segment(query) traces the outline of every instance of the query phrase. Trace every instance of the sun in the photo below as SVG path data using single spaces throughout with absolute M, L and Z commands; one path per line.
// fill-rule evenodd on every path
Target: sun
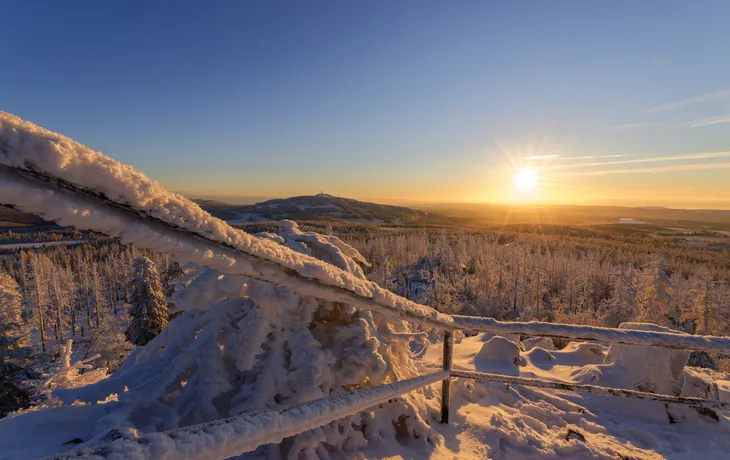
M 514 179 L 514 184 L 516 188 L 520 191 L 524 192 L 528 192 L 533 190 L 537 184 L 538 177 L 537 175 L 537 171 L 533 169 L 521 169 L 515 174 Z

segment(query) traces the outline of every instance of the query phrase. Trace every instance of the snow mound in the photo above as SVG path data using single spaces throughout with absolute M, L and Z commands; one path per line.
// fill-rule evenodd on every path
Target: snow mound
M 544 337 L 532 337 L 534 338 L 529 338 L 523 341 L 522 342 L 525 351 L 529 351 L 535 347 L 539 347 L 545 350 L 555 350 L 556 348 L 553 342 L 550 338 Z
M 602 364 L 605 360 L 605 354 L 603 346 L 594 342 L 570 342 L 567 346 L 562 349 L 553 352 L 556 357 L 565 365 L 576 366 L 581 366 L 593 364 Z
M 494 373 L 500 373 L 508 375 L 519 375 L 519 371 L 518 367 L 523 361 L 520 355 L 520 347 L 514 342 L 504 337 L 496 336 L 484 343 L 478 353 L 473 357 L 473 364 L 478 371 Z
M 721 400 L 719 387 L 710 371 L 698 368 L 686 367 L 684 370 L 685 377 L 684 386 L 683 385 L 681 396 L 686 397 L 696 397 L 704 399 Z
M 629 389 L 679 396 L 682 392 L 685 379 L 684 369 L 690 354 L 690 351 L 658 348 L 629 346 L 625 345 L 612 344 L 606 358 L 606 364 L 612 364 L 621 369 L 621 372 L 627 380 Z M 626 329 L 646 331 L 665 332 L 681 334 L 666 327 L 645 323 L 622 323 L 618 329 Z
M 523 355 L 534 365 L 549 363 L 556 360 L 555 355 L 548 351 L 542 348 L 538 347 L 534 347 Z

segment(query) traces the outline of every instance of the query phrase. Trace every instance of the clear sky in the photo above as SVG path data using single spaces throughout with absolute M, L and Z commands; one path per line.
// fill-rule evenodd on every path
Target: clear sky
M 730 1 L 371 1 L 47 1 L 2 2 L 0 108 L 70 137 L 140 169 L 173 190 L 202 195 L 287 196 L 320 192 L 363 199 L 396 202 L 505 201 L 523 199 L 552 202 L 730 208 Z M 527 192 L 513 186 L 516 171 L 525 168 L 537 171 L 537 185 Z

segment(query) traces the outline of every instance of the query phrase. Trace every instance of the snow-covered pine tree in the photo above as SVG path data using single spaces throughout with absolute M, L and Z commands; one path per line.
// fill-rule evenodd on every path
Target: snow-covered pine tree
M 177 283 L 174 281 L 184 276 L 184 273 L 179 263 L 173 260 L 169 264 L 167 268 L 161 276 L 163 285 L 164 293 L 167 298 L 173 295 L 177 287 Z
M 28 332 L 26 327 L 22 318 L 22 301 L 17 282 L 11 276 L 4 272 L 0 272 L 0 352 L 6 351 L 22 347 L 28 345 Z
M 615 274 L 615 280 L 613 292 L 613 296 L 603 302 L 603 306 L 605 310 L 603 320 L 603 325 L 609 327 L 617 327 L 622 323 L 631 321 L 635 314 L 634 304 L 636 296 L 636 289 L 633 282 L 634 278 L 634 271 L 630 265 L 624 264 Z
M 30 350 L 26 348 L 30 345 L 30 328 L 22 319 L 23 307 L 19 286 L 13 277 L 4 272 L 0 272 L 0 418 L 15 410 L 28 407 L 30 402 L 32 387 L 22 382 L 26 382 L 30 376 L 28 372 L 24 355 Z
M 145 345 L 162 331 L 168 325 L 168 317 L 167 306 L 163 289 L 156 266 L 151 260 L 141 255 L 132 262 L 132 275 L 130 283 L 130 300 L 131 306 L 130 310 L 131 322 L 127 334 L 132 343 L 141 346 Z
M 405 322 L 299 293 L 267 283 L 226 275 L 206 267 L 186 267 L 185 288 L 177 291 L 171 299 L 184 313 L 144 347 L 136 350 L 116 373 L 98 384 L 62 392 L 58 396 L 66 402 L 103 400 L 112 393 L 118 393 L 119 403 L 98 422 L 97 440 L 112 430 L 131 437 L 136 432 L 160 431 L 242 414 L 280 408 L 413 377 L 422 373 L 412 358 L 410 343 L 425 340 L 425 333 L 413 333 Z M 271 458 L 307 459 L 328 458 L 330 453 L 355 452 L 369 441 L 386 440 L 396 442 L 396 436 L 410 436 L 424 442 L 440 439 L 427 421 L 437 419 L 437 397 L 429 387 L 354 416 L 350 416 L 286 440 L 279 445 L 262 447 L 259 452 Z M 257 235 L 319 258 L 364 279 L 363 271 L 356 261 L 365 261 L 355 249 L 333 236 L 300 231 L 294 222 L 282 221 L 278 235 L 269 233 Z M 145 413 L 144 423 L 133 416 L 141 410 Z M 430 402 L 424 398 L 434 396 Z
M 720 315 L 718 315 L 717 306 L 718 302 L 715 295 L 709 273 L 706 278 L 698 281 L 695 286 L 690 292 L 691 303 L 689 312 L 685 313 L 685 318 L 694 321 L 694 333 L 703 335 L 722 334 L 720 330 L 722 328 Z
M 107 307 L 106 284 L 100 272 L 100 268 L 97 263 L 93 263 L 91 268 L 92 282 L 94 297 L 95 314 L 96 328 L 98 329 L 106 313 Z
M 666 267 L 660 254 L 655 254 L 650 259 L 641 272 L 638 279 L 637 306 L 637 320 L 641 322 L 650 323 L 671 327 L 676 327 L 676 323 L 679 319 L 678 315 L 673 315 L 670 309 L 672 286 L 671 282 L 665 271 Z
M 31 254 L 29 266 L 29 279 L 31 299 L 30 300 L 38 329 L 40 334 L 40 342 L 43 353 L 47 351 L 47 342 L 48 312 L 51 298 L 49 286 L 49 277 L 52 270 L 52 262 L 48 257 L 42 254 Z

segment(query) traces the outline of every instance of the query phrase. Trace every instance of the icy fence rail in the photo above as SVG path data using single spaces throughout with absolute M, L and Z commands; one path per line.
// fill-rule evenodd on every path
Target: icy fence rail
M 79 448 L 51 458 L 56 460 L 85 459 L 140 459 L 203 460 L 224 459 L 254 450 L 263 445 L 281 442 L 285 438 L 290 437 L 362 411 L 428 385 L 449 378 L 449 371 L 444 371 L 376 387 L 357 390 L 335 397 L 325 398 L 275 411 L 268 411 L 238 416 L 160 433 L 152 433 L 137 439 L 121 439 L 101 445 Z

